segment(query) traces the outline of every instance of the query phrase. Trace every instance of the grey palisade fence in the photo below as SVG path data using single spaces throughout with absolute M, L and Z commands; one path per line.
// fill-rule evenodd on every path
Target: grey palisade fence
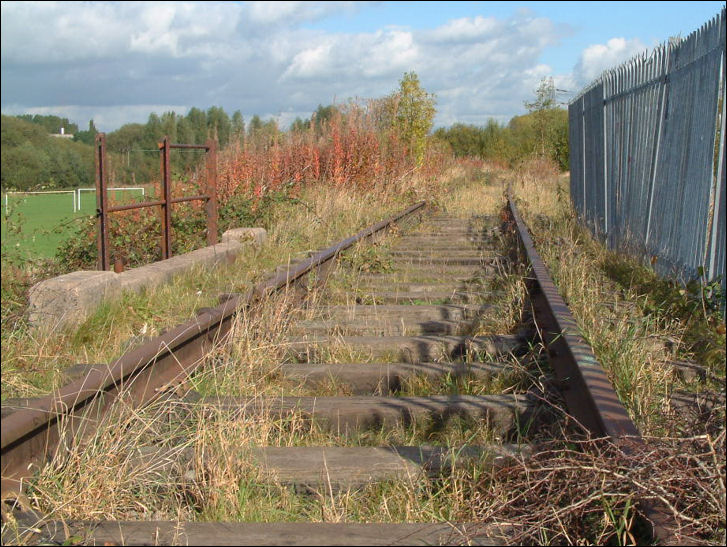
M 652 262 L 657 272 L 684 280 L 694 279 L 702 275 L 708 282 L 720 277 L 725 288 L 725 118 L 723 114 L 725 90 L 725 9 L 720 14 L 684 39 L 674 37 L 648 55 L 643 55 L 605 73 L 570 102 L 569 109 L 571 196 L 575 209 L 595 234 L 604 239 L 611 248 L 625 250 Z

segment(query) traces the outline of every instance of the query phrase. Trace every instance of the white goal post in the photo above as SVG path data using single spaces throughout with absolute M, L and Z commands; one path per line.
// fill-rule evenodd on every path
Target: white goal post
M 11 191 L 5 192 L 4 200 L 5 210 L 5 214 L 8 215 L 9 213 L 9 195 L 15 196 L 16 195 L 20 196 L 27 195 L 37 195 L 60 194 L 71 194 L 72 196 L 73 212 L 77 211 L 77 199 L 76 190 L 58 190 L 56 191 Z
M 81 211 L 81 191 L 92 192 L 96 191 L 95 187 L 89 188 L 79 188 L 72 190 L 38 191 L 11 191 L 5 192 L 4 200 L 5 214 L 9 215 L 9 208 L 10 204 L 9 197 L 16 196 L 49 195 L 50 194 L 71 194 L 72 198 L 72 209 L 73 213 Z M 145 187 L 113 187 L 106 190 L 109 191 L 141 191 L 142 198 L 145 197 Z
M 74 211 L 80 211 L 81 205 L 81 191 L 92 192 L 96 191 L 96 187 L 92 187 L 88 188 L 80 188 L 76 189 L 77 196 L 74 200 Z M 127 191 L 140 190 L 142 197 L 145 197 L 145 187 L 108 187 L 106 192 L 115 191 Z

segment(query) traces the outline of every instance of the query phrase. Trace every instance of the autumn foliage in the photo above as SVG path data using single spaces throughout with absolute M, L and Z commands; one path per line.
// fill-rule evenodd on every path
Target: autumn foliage
M 336 109 L 332 117 L 321 124 L 316 124 L 314 119 L 305 130 L 247 139 L 243 144 L 238 142 L 231 144 L 220 156 L 218 167 L 218 194 L 221 204 L 235 194 L 248 195 L 258 199 L 269 193 L 283 190 L 294 192 L 304 185 L 322 183 L 365 190 L 376 188 L 396 191 L 401 178 L 418 170 L 427 177 L 447 163 L 448 154 L 440 149 L 430 149 L 421 167 L 417 167 L 416 159 L 395 126 L 382 122 L 379 102 L 372 101 L 366 107 L 353 103 Z

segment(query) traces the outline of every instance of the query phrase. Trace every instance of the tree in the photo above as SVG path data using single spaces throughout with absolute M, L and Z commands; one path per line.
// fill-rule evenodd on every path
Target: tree
M 229 140 L 231 129 L 231 123 L 228 114 L 221 107 L 213 106 L 208 109 L 207 114 L 208 137 L 214 139 L 219 143 L 220 147 L 226 146 Z
M 535 129 L 538 139 L 541 156 L 546 156 L 546 144 L 548 128 L 548 112 L 556 108 L 554 83 L 552 77 L 548 78 L 543 78 L 536 91 L 536 99 L 532 102 L 525 101 L 524 104 L 530 113 L 534 115 Z
M 193 138 L 192 144 L 204 144 L 207 138 L 207 124 L 205 112 L 195 107 L 192 107 L 187 114 L 187 119 L 189 122 L 192 130 Z
M 156 113 L 152 112 L 149 116 L 144 131 L 144 141 L 143 146 L 147 149 L 155 149 L 163 137 L 163 131 L 161 119 Z
M 240 145 L 244 144 L 245 134 L 245 122 L 240 110 L 236 110 L 233 114 L 232 119 L 232 134 L 231 139 L 237 141 Z
M 312 115 L 311 122 L 314 126 L 317 137 L 322 134 L 324 125 L 328 123 L 340 110 L 334 105 L 323 106 L 319 104 L 316 110 Z
M 164 136 L 168 136 L 172 143 L 178 142 L 177 119 L 176 112 L 170 111 L 162 114 L 160 121 L 161 123 L 161 129 Z
M 426 137 L 431 129 L 436 112 L 434 95 L 427 92 L 421 87 L 417 74 L 413 71 L 404 74 L 400 82 L 400 87 L 398 92 L 394 94 L 392 103 L 395 107 L 394 123 L 403 139 L 407 144 L 418 166 L 422 164 L 426 146 Z
M 248 138 L 253 139 L 262 128 L 263 124 L 261 119 L 256 113 L 251 119 L 248 125 Z
M 308 119 L 304 120 L 299 117 L 295 117 L 297 118 L 291 123 L 290 129 L 291 133 L 303 133 L 309 129 L 310 125 L 310 120 Z
M 569 162 L 568 139 L 568 115 L 566 110 L 558 107 L 555 96 L 555 87 L 552 77 L 542 79 L 536 91 L 536 96 L 534 102 L 524 102 L 532 117 L 533 130 L 536 140 L 534 152 L 538 153 L 542 157 L 548 157 L 557 163 L 562 170 L 568 169 Z
M 78 131 L 74 134 L 73 141 L 79 142 L 90 145 L 93 145 L 95 140 L 96 135 L 98 132 L 95 126 L 93 119 L 89 120 L 89 129 L 86 131 Z

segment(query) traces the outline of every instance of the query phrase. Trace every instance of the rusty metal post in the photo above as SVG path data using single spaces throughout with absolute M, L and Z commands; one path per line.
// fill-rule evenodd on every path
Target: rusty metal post
M 163 203 L 161 207 L 162 211 L 162 259 L 167 259 L 171 257 L 171 193 L 170 170 L 170 145 L 168 136 L 165 136 L 159 147 L 162 153 L 161 161 L 162 183 L 162 199 Z
M 209 139 L 206 144 L 207 148 L 206 160 L 207 182 L 207 187 L 206 192 L 208 196 L 205 207 L 207 218 L 207 241 L 208 245 L 213 245 L 217 243 L 218 239 L 218 222 L 217 199 L 217 173 L 216 150 L 216 141 Z
M 103 271 L 108 270 L 110 265 L 108 239 L 108 214 L 107 191 L 107 173 L 105 133 L 100 133 L 96 135 L 95 142 L 96 149 L 95 158 L 95 178 L 97 205 L 96 214 L 99 220 L 97 243 L 98 256 L 97 261 L 98 269 Z

